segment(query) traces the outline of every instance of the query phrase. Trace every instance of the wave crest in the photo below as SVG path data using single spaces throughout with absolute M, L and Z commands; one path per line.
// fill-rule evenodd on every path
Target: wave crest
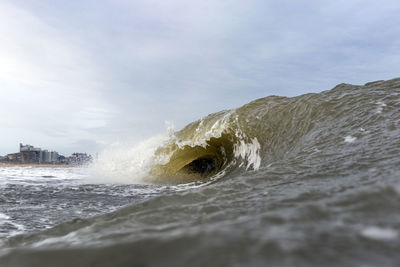
M 189 182 L 197 180 L 212 179 L 223 176 L 226 172 L 237 167 L 246 166 L 246 169 L 256 169 L 260 168 L 261 158 L 259 154 L 260 145 L 256 137 L 250 138 L 243 132 L 239 124 L 239 120 L 235 110 L 230 110 L 212 114 L 207 117 L 188 125 L 183 129 L 175 134 L 167 144 L 159 148 L 155 153 L 156 157 L 162 158 L 166 159 L 164 164 L 156 164 L 152 169 L 151 174 L 154 179 L 159 182 Z

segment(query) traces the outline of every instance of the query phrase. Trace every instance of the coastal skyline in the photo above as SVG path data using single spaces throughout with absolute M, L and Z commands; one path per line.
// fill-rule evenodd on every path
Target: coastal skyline
M 0 156 L 15 151 L 19 143 L 35 144 L 40 147 L 50 147 L 65 155 L 79 150 L 94 153 L 119 142 L 134 143 L 165 131 L 165 121 L 171 121 L 177 129 L 212 112 L 240 106 L 258 98 L 274 95 L 292 96 L 330 89 L 340 83 L 362 84 L 376 80 L 385 80 L 398 77 L 400 63 L 400 39 L 399 18 L 400 4 L 396 1 L 337 1 L 333 2 L 313 1 L 302 2 L 276 1 L 203 1 L 198 3 L 179 1 L 46 1 L 17 0 L 12 2 L 0 0 L 0 114 Z
M 0 164 L 16 164 L 16 166 L 20 164 L 51 164 L 78 165 L 82 165 L 87 163 L 92 162 L 93 158 L 90 154 L 80 152 L 76 152 L 69 156 L 65 156 L 60 154 L 56 151 L 52 151 L 45 148 L 36 147 L 29 144 L 25 144 L 19 143 L 19 152 L 15 151 L 6 155 L 0 155 Z

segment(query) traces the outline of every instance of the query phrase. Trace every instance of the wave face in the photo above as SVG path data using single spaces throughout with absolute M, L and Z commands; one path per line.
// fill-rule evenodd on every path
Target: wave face
M 170 138 L 170 140 L 156 151 L 156 156 L 166 163 L 154 166 L 151 172 L 152 176 L 160 177 L 156 181 L 175 180 L 182 182 L 223 176 L 233 171 L 259 170 L 276 161 L 292 158 L 299 156 L 305 159 L 311 158 L 322 151 L 333 151 L 338 144 L 344 144 L 339 149 L 342 154 L 353 147 L 345 145 L 359 139 L 355 144 L 364 144 L 365 140 L 383 127 L 386 122 L 384 118 L 390 112 L 395 112 L 396 99 L 398 90 L 397 84 L 398 80 L 371 83 L 364 86 L 356 86 L 345 84 L 340 84 L 331 90 L 317 94 L 308 94 L 292 98 L 273 96 L 262 98 L 236 109 L 217 112 L 190 124 Z
M 108 214 L 87 219 L 75 220 L 35 234 L 18 236 L 8 239 L 2 247 L 1 266 L 149 266 L 170 265 L 175 266 L 234 265 L 259 266 L 263 265 L 282 266 L 382 265 L 389 266 L 399 265 L 400 223 L 400 79 L 380 81 L 360 86 L 341 84 L 329 91 L 290 98 L 274 96 L 259 99 L 236 109 L 218 112 L 190 124 L 164 141 L 151 156 L 153 161 L 144 180 L 166 185 L 167 190 L 155 197 Z M 189 183 L 187 190 L 172 190 L 175 183 Z

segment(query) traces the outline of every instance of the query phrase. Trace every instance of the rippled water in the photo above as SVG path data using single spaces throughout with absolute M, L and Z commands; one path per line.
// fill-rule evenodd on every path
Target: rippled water
M 87 175 L 86 169 L 50 170 L 45 176 L 57 176 L 57 172 L 66 172 L 55 185 L 53 177 L 44 177 L 25 184 L 21 181 L 1 183 L 2 192 L 10 192 L 7 198 L 2 197 L 0 222 L 9 221 L 9 230 L 2 231 L 3 236 L 18 231 L 32 232 L 6 239 L 1 249 L 0 266 L 268 266 L 400 266 L 400 79 L 357 86 L 342 84 L 329 91 L 290 98 L 272 96 L 257 100 L 237 109 L 211 114 L 164 138 L 146 142 L 119 157 L 108 157 L 108 162 L 100 160 Z M 85 182 L 84 176 L 94 176 L 108 184 L 96 184 Z M 31 214 L 40 212 L 31 226 L 27 223 Z M 36 203 L 24 213 L 24 206 L 29 207 L 29 202 Z M 40 226 L 40 218 L 45 218 L 49 221 Z M 14 195 L 21 194 L 11 203 L 7 203 Z M 111 181 L 123 181 L 125 185 L 116 185 Z M 42 231 L 37 230 L 66 221 Z M 57 207 L 61 209 L 63 215 L 58 217 Z M 42 179 L 40 187 L 33 183 Z M 16 209 L 14 216 L 8 211 Z M 23 175 L 15 175 L 16 181 Z M 18 189 L 10 190 L 15 185 Z
M 59 223 L 73 219 L 86 218 L 115 210 L 122 206 L 140 201 L 160 192 L 160 187 L 148 185 L 95 184 L 88 179 L 90 170 L 86 168 L 48 168 L 26 167 L 0 167 L 0 240 L 17 234 L 35 232 L 51 227 Z

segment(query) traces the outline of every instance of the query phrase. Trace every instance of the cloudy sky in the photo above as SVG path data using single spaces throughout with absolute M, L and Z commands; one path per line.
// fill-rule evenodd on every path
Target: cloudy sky
M 74 151 L 94 153 L 115 142 L 135 142 L 165 131 L 165 121 L 173 122 L 177 129 L 212 112 L 239 106 L 255 99 L 273 94 L 291 96 L 330 89 L 338 83 L 362 84 L 370 81 L 400 77 L 400 1 L 340 0 L 333 1 L 309 0 L 258 0 L 209 0 L 195 1 L 173 0 L 83 0 L 77 1 L 59 0 L 0 0 L 0 155 L 18 151 L 19 141 L 67 154 Z

